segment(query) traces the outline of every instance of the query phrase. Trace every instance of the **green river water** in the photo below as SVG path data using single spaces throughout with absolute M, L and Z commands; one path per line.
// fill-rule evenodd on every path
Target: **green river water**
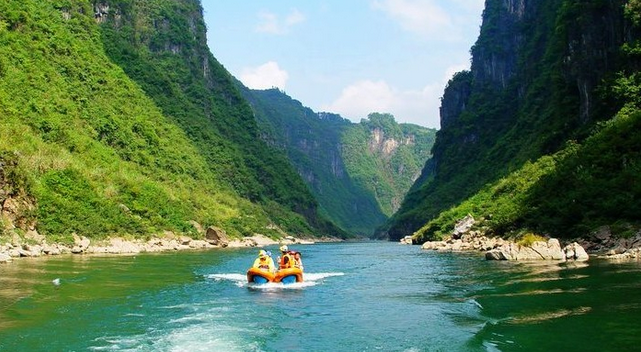
M 641 265 L 637 262 L 611 262 L 596 259 L 580 263 L 536 262 L 486 262 L 480 254 L 426 252 L 417 247 L 385 242 L 367 242 L 291 246 L 304 254 L 305 282 L 284 287 L 277 285 L 255 286 L 246 284 L 245 273 L 259 249 L 234 249 L 125 256 L 89 256 L 75 255 L 41 258 L 25 258 L 0 266 L 0 351 L 620 351 L 641 349 Z

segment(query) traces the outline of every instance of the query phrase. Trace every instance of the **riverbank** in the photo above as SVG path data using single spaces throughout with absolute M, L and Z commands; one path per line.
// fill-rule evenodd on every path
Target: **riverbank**
M 429 241 L 422 244 L 423 250 L 445 251 L 449 252 L 470 251 L 484 253 L 485 258 L 489 260 L 576 260 L 580 261 L 587 260 L 591 257 L 615 260 L 641 260 L 641 230 L 624 238 L 613 235 L 611 229 L 606 226 L 600 228 L 587 238 L 578 238 L 573 240 L 562 242 L 554 238 L 549 238 L 544 240 L 536 240 L 529 243 L 520 243 L 498 237 L 488 236 L 482 230 L 474 229 L 477 222 L 469 215 L 457 223 L 449 238 L 439 241 Z M 408 236 L 401 240 L 401 243 L 412 244 L 412 236 Z
M 277 240 L 258 234 L 238 239 L 234 238 L 228 238 L 224 232 L 217 228 L 212 227 L 207 230 L 203 239 L 195 239 L 188 236 L 174 234 L 169 232 L 160 237 L 154 237 L 150 239 L 128 239 L 117 237 L 100 240 L 92 240 L 86 237 L 74 235 L 74 244 L 48 243 L 45 237 L 34 231 L 27 232 L 24 237 L 15 236 L 9 241 L 0 245 L 0 263 L 6 263 L 21 257 L 34 257 L 71 254 L 89 255 L 94 254 L 126 254 L 153 253 L 186 250 L 209 250 L 225 248 L 260 247 L 283 244 L 311 244 L 318 242 L 338 241 L 338 239 L 323 238 L 319 239 L 299 238 L 288 236 Z

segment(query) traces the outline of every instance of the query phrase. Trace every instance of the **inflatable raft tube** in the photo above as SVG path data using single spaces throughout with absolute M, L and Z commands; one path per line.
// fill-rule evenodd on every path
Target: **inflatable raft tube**
M 274 274 L 270 272 L 257 268 L 251 267 L 247 272 L 247 279 L 249 283 L 255 283 L 262 284 L 270 282 L 274 282 L 275 278 Z
M 278 271 L 275 275 L 274 282 L 281 282 L 284 284 L 289 284 L 299 282 L 303 282 L 303 273 L 301 269 L 297 268 L 290 268 L 286 269 L 282 269 Z
M 247 272 L 247 279 L 249 283 L 253 283 L 262 284 L 270 282 L 289 284 L 299 282 L 303 282 L 303 272 L 298 268 L 280 269 L 276 274 L 256 268 L 252 267 Z

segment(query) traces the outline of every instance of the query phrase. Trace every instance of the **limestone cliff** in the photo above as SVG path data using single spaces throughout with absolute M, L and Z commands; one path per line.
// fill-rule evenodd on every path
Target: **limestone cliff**
M 559 150 L 567 141 L 584 139 L 598 122 L 610 118 L 621 106 L 621 102 L 608 93 L 607 87 L 616 73 L 635 64 L 623 58 L 621 47 L 638 39 L 638 33 L 624 15 L 624 6 L 628 1 L 524 0 L 487 0 L 479 37 L 471 50 L 472 58 L 471 71 L 456 73 L 444 91 L 440 113 L 442 129 L 438 132 L 432 158 L 399 211 L 380 231 L 395 239 L 413 233 L 423 224 L 445 210 L 479 191 L 485 185 L 520 167 L 525 162 Z
M 393 116 L 387 114 L 373 113 L 352 129 L 344 134 L 343 154 L 351 175 L 375 196 L 384 213 L 390 217 L 399 207 L 406 193 L 419 176 L 422 167 L 431 157 L 431 149 L 436 131 L 409 124 L 397 124 Z

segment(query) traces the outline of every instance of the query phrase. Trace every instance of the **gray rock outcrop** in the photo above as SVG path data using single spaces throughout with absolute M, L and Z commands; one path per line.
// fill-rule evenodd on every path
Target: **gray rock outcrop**
M 213 245 L 224 247 L 229 246 L 229 239 L 226 233 L 223 229 L 213 226 L 210 226 L 206 231 L 205 236 L 206 240 Z
M 468 233 L 472 227 L 475 223 L 475 219 L 469 214 L 466 216 L 461 220 L 456 223 L 455 226 L 454 230 L 452 234 L 452 238 L 457 239 L 461 238 L 463 234 Z
M 536 241 L 530 246 L 523 246 L 512 242 L 486 252 L 485 257 L 489 260 L 514 260 L 519 261 L 542 260 L 558 260 L 562 261 L 569 260 L 576 260 L 581 261 L 590 259 L 587 252 L 576 242 L 561 248 L 560 243 L 557 239 L 550 239 L 546 242 L 542 241 Z
M 584 248 L 576 242 L 574 242 L 562 248 L 559 240 L 553 238 L 546 241 L 536 241 L 529 246 L 525 246 L 497 237 L 488 237 L 480 230 L 472 230 L 477 221 L 470 215 L 468 215 L 457 222 L 451 234 L 449 239 L 441 241 L 430 241 L 426 242 L 422 245 L 422 249 L 429 250 L 452 252 L 463 251 L 478 251 L 485 252 L 485 259 L 490 260 L 556 260 L 560 261 L 571 260 L 587 260 L 589 256 Z

